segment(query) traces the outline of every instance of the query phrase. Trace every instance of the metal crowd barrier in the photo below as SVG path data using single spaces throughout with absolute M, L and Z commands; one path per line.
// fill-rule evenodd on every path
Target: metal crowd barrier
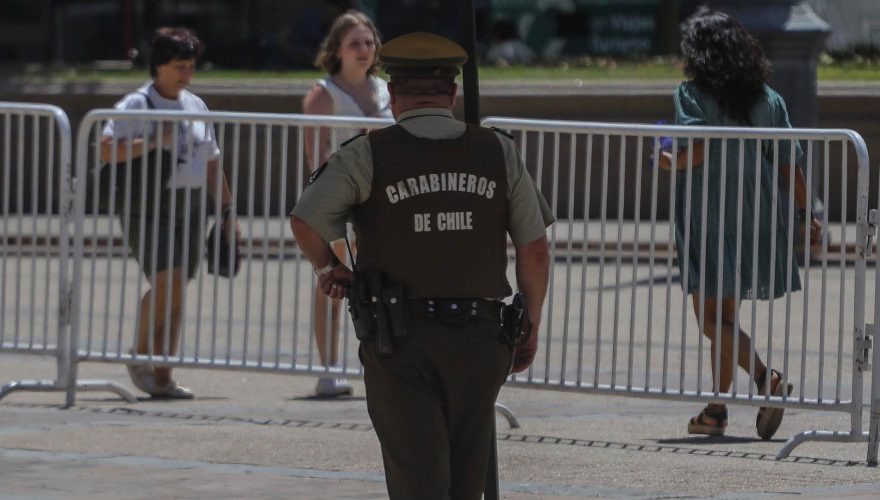
M 851 415 L 848 432 L 811 431 L 797 435 L 778 453 L 781 458 L 805 440 L 862 441 L 863 373 L 868 367 L 871 326 L 865 323 L 866 281 L 877 275 L 867 265 L 876 215 L 868 211 L 868 156 L 862 139 L 854 131 L 666 127 L 490 118 L 483 124 L 512 130 L 528 167 L 560 220 L 550 231 L 554 263 L 538 360 L 527 373 L 510 378 L 512 386 L 688 401 L 716 402 L 843 412 Z M 291 115 L 98 110 L 85 117 L 77 137 L 76 186 L 69 225 L 73 233 L 72 292 L 70 296 L 70 344 L 67 380 L 76 380 L 79 361 L 312 374 L 358 377 L 362 375 L 352 326 L 344 314 L 339 341 L 339 366 L 327 367 L 319 364 L 313 332 L 315 324 L 330 317 L 315 318 L 314 275 L 289 233 L 288 214 L 319 159 L 306 154 L 306 149 L 321 150 L 318 128 L 328 130 L 330 148 L 358 131 L 388 125 L 384 120 Z M 673 175 L 658 168 L 658 136 L 673 136 L 675 148 L 688 150 L 703 141 L 722 151 L 738 150 L 739 164 L 719 167 L 737 173 L 762 164 L 743 165 L 745 148 L 773 149 L 773 184 L 778 182 L 780 147 L 793 152 L 794 139 L 803 144 L 808 189 L 824 201 L 822 250 L 817 255 L 802 247 L 789 231 L 782 266 L 798 261 L 804 290 L 769 301 L 744 300 L 733 331 L 745 327 L 769 367 L 778 369 L 796 386 L 791 396 L 762 396 L 753 383 L 755 363 L 752 359 L 749 376 L 738 371 L 729 393 L 712 384 L 711 370 L 720 364 L 720 350 L 710 350 L 699 330 L 706 317 L 695 317 L 679 283 L 678 256 L 671 219 L 681 195 L 686 213 L 708 209 L 689 202 L 695 192 L 707 193 L 707 183 L 694 183 L 696 168 Z M 140 300 L 151 288 L 137 262 L 144 254 L 129 252 L 130 232 L 125 230 L 133 206 L 146 207 L 146 197 L 132 198 L 129 181 L 121 189 L 121 203 L 101 201 L 102 185 L 117 183 L 116 175 L 133 165 L 118 159 L 131 140 L 102 161 L 100 141 L 105 122 L 111 120 L 149 123 L 140 139 L 155 137 L 161 151 L 167 128 L 172 161 L 190 162 L 199 138 L 190 132 L 197 124 L 215 132 L 220 150 L 219 165 L 230 180 L 236 215 L 243 229 L 243 259 L 240 274 L 231 280 L 206 273 L 203 261 L 179 301 L 183 317 L 177 350 L 172 349 L 168 321 L 158 350 L 153 341 L 146 356 L 131 353 L 140 316 L 157 321 L 155 308 L 140 312 Z M 171 211 L 196 215 L 180 237 L 205 236 L 221 206 L 201 188 L 171 203 Z M 775 224 L 794 225 L 794 203 L 784 190 L 773 190 L 773 199 L 755 201 L 772 205 Z M 872 413 L 868 462 L 876 461 L 877 408 Z M 684 227 L 686 246 L 692 235 L 706 235 L 706 216 L 700 229 Z M 78 386 L 66 384 L 68 405 L 74 402 Z M 739 227 L 738 252 L 765 252 L 763 247 L 742 248 Z M 151 292 L 154 301 L 160 292 L 171 298 L 171 287 Z M 104 163 L 120 163 L 107 178 Z M 705 271 L 706 255 L 701 251 L 699 267 Z M 161 189 L 149 194 L 159 201 Z
M 83 391 L 112 391 L 124 395 L 127 391 L 112 382 L 96 380 L 76 380 L 69 377 L 71 362 L 69 331 L 71 320 L 70 297 L 73 285 L 69 280 L 70 219 L 72 214 L 71 135 L 69 121 L 65 113 L 56 106 L 36 104 L 0 103 L 0 235 L 0 352 L 55 357 L 57 372 L 55 380 L 25 380 L 11 381 L 0 387 L 0 400 L 15 391 L 66 391 L 73 388 Z
M 869 328 L 865 321 L 867 265 L 877 215 L 868 213 L 868 155 L 862 138 L 854 131 L 657 126 L 488 118 L 482 124 L 511 131 L 530 170 L 560 220 L 550 231 L 554 261 L 538 359 L 526 374 L 512 377 L 508 385 L 635 397 L 849 412 L 851 428 L 845 432 L 811 431 L 797 434 L 779 451 L 778 458 L 785 458 L 795 446 L 806 441 L 866 441 L 869 435 L 862 432 L 863 372 L 868 368 Z M 712 383 L 712 371 L 720 370 L 720 341 L 713 353 L 701 332 L 707 320 L 704 312 L 697 317 L 678 280 L 686 283 L 690 273 L 680 274 L 678 260 L 698 259 L 701 281 L 707 269 L 707 249 L 718 251 L 706 238 L 708 224 L 732 223 L 723 211 L 714 220 L 707 215 L 709 182 L 692 163 L 695 143 L 711 144 L 698 159 L 709 165 L 710 149 L 719 153 L 721 207 L 726 193 L 746 193 L 752 186 L 742 186 L 745 168 L 762 175 L 761 160 L 744 165 L 746 148 L 769 152 L 773 186 L 779 183 L 780 154 L 794 156 L 794 139 L 802 144 L 808 190 L 824 200 L 822 250 L 817 256 L 788 232 L 783 263 L 771 257 L 769 269 L 799 261 L 803 290 L 764 302 L 746 297 L 736 302 L 743 307 L 731 327 L 735 360 L 739 354 L 740 328 L 749 334 L 766 365 L 784 373 L 786 381 L 794 383 L 794 393 L 781 396 L 760 396 L 754 383 L 755 359 L 750 356 L 748 376 L 737 369 L 729 392 Z M 794 226 L 794 199 L 781 187 L 768 200 L 755 197 L 756 207 L 769 202 L 773 216 L 772 229 Z M 743 249 L 743 237 L 759 227 L 742 227 L 743 196 L 737 197 L 735 257 L 751 254 L 756 267 L 761 251 L 775 256 L 775 240 L 768 249 L 755 243 Z M 684 171 L 674 174 L 659 168 L 660 136 L 672 137 L 675 150 L 684 150 Z M 677 254 L 671 214 L 680 209 L 687 215 L 701 210 L 702 228 L 689 228 L 692 217 L 685 217 L 683 232 L 685 255 Z M 878 382 L 875 374 L 869 463 L 876 463 Z M 716 294 L 700 283 L 696 295 L 699 305 Z M 743 270 L 737 265 L 734 294 L 755 285 L 740 282 Z M 880 300 L 880 280 L 876 282 L 875 302 Z M 728 152 L 735 152 L 735 163 L 728 165 Z M 791 291 L 790 273 L 784 288 Z
M 344 314 L 340 337 L 340 366 L 320 366 L 313 333 L 315 322 L 324 319 L 314 317 L 314 278 L 311 266 L 294 243 L 287 216 L 319 158 L 305 155 L 306 137 L 311 136 L 311 149 L 320 150 L 321 135 L 310 133 L 324 127 L 331 151 L 343 140 L 361 131 L 389 125 L 387 120 L 269 114 L 94 110 L 85 117 L 79 131 L 75 177 L 90 185 L 76 193 L 75 256 L 74 279 L 82 283 L 81 293 L 73 292 L 73 309 L 82 316 L 75 318 L 72 334 L 78 361 L 93 361 L 297 373 L 325 373 L 358 377 L 361 373 L 352 328 Z M 118 148 L 108 162 L 119 166 L 108 175 L 101 177 L 100 138 L 106 121 L 144 123 L 150 132 L 121 142 L 123 155 L 127 143 L 156 136 L 158 149 L 170 148 L 173 162 L 190 162 L 201 138 L 191 133 L 196 123 L 214 130 L 221 153 L 218 162 L 230 182 L 235 212 L 243 234 L 241 270 L 232 280 L 207 273 L 202 261 L 180 302 L 183 313 L 178 352 L 169 356 L 169 322 L 165 321 L 164 349 L 155 349 L 151 340 L 148 356 L 131 355 L 139 315 L 139 300 L 151 288 L 129 247 L 129 232 L 122 229 L 131 212 L 141 206 L 141 227 L 145 218 L 146 197 L 130 200 L 131 178 L 117 190 L 125 197 L 122 204 L 100 200 L 107 184 L 116 185 L 115 175 L 132 166 L 131 162 L 118 162 Z M 198 215 L 185 228 L 203 237 L 220 212 L 220 201 L 202 189 L 172 200 L 171 210 Z M 150 332 L 158 315 L 152 302 L 158 292 L 171 299 L 171 286 L 164 290 L 151 290 Z M 166 129 L 173 130 L 171 140 L 162 144 Z M 159 200 L 159 188 L 147 195 Z M 193 265 L 186 258 L 182 267 L 187 270 Z M 207 251 L 219 253 L 219 244 Z

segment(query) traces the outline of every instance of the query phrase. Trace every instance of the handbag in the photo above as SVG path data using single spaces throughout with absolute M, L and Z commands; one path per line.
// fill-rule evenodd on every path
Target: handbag
M 225 219 L 232 208 L 228 207 L 215 222 L 209 233 L 206 244 L 208 254 L 207 261 L 209 273 L 224 277 L 231 278 L 236 276 L 240 270 L 241 260 L 240 250 L 235 235 L 229 235 L 225 230 Z M 215 251 L 216 245 L 219 245 L 219 252 Z
M 164 187 L 172 177 L 172 153 L 164 149 L 150 151 L 137 158 L 112 164 L 101 165 L 97 172 L 92 173 L 98 177 L 98 207 L 106 213 L 112 210 L 118 215 L 122 215 L 126 201 L 130 199 L 130 216 L 136 216 L 142 213 L 154 214 L 157 201 L 160 209 L 159 213 L 166 214 L 170 206 L 171 194 Z M 144 97 L 148 111 L 156 109 L 151 99 L 144 92 L 137 92 Z M 185 161 L 178 156 L 176 163 L 180 164 Z M 155 200 L 157 192 L 159 200 Z

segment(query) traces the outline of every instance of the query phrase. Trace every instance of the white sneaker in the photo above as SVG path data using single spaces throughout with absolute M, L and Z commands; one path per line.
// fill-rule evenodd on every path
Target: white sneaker
M 156 398 L 179 399 L 194 399 L 194 393 L 189 389 L 180 385 L 175 381 L 171 380 L 165 387 L 154 389 L 154 391 L 149 394 Z
M 345 379 L 339 379 L 328 377 L 322 377 L 318 379 L 315 390 L 315 394 L 320 397 L 337 397 L 343 395 L 353 396 L 353 385 Z
M 156 391 L 156 384 L 153 366 L 150 364 L 127 364 L 126 366 L 130 377 L 134 385 L 140 390 L 150 394 Z M 135 349 L 131 349 L 130 353 L 136 355 Z

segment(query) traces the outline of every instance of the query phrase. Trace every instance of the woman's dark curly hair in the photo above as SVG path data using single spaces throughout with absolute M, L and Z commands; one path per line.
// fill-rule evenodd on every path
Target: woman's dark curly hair
M 759 44 L 743 27 L 737 20 L 721 12 L 703 11 L 690 18 L 686 23 L 681 47 L 684 58 L 684 74 L 694 81 L 699 88 L 717 98 L 722 112 L 733 120 L 744 123 L 750 123 L 750 111 L 759 98 L 765 94 L 764 86 L 770 75 L 770 64 Z

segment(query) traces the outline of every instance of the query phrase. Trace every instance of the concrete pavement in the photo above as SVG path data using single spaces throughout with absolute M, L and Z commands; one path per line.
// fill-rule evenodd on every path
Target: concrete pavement
M 130 405 L 107 393 L 83 393 L 74 408 L 62 409 L 63 394 L 16 392 L 0 402 L 0 497 L 11 498 L 385 498 L 380 451 L 367 416 L 362 383 L 356 382 L 355 397 L 336 401 L 308 398 L 315 381 L 309 377 L 198 370 L 177 370 L 177 378 L 198 392 L 196 401 L 152 401 L 146 398 Z M 728 435 L 720 438 L 689 437 L 684 430 L 687 419 L 699 410 L 700 405 L 532 390 L 505 388 L 499 399 L 515 410 L 523 428 L 510 430 L 499 418 L 498 446 L 503 498 L 683 498 L 687 497 L 758 498 L 797 495 L 808 498 L 872 498 L 880 488 L 880 474 L 864 463 L 866 444 L 805 444 L 788 459 L 776 462 L 773 457 L 785 438 L 806 429 L 847 430 L 848 415 L 789 409 L 776 440 L 763 442 L 754 435 L 754 408 L 732 407 Z M 54 363 L 46 358 L 0 354 L 0 380 L 52 377 Z M 130 385 L 121 366 L 91 363 L 80 366 L 83 378 L 103 378 Z

